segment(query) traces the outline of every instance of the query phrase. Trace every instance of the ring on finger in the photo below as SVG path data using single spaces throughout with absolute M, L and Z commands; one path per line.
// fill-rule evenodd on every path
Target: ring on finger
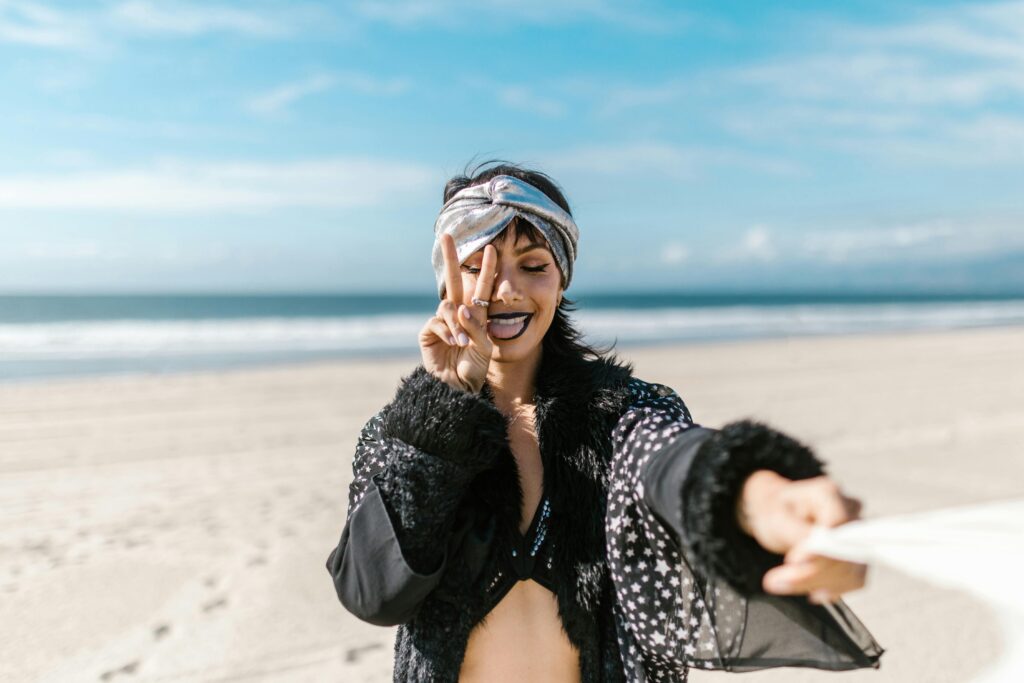
M 473 304 L 483 307 L 489 306 L 489 301 L 478 298 L 474 296 L 471 300 Z

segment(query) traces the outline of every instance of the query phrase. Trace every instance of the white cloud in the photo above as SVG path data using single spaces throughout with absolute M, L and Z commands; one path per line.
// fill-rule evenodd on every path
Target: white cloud
M 645 109 L 675 103 L 692 96 L 698 85 L 693 78 L 683 78 L 679 77 L 656 83 L 641 85 L 634 83 L 615 83 L 604 81 L 573 81 L 566 84 L 567 89 L 588 96 L 595 104 L 595 111 L 598 116 L 606 117 L 615 116 L 630 109 Z
M 553 25 L 573 24 L 590 21 L 635 31 L 651 33 L 667 33 L 676 31 L 691 24 L 689 16 L 681 12 L 645 11 L 644 3 L 630 3 L 627 9 L 623 4 L 605 0 L 564 0 L 557 2 L 545 0 L 400 0 L 366 0 L 355 4 L 350 10 L 358 17 L 406 29 L 424 26 L 438 26 L 451 29 L 471 27 L 477 30 L 490 27 L 497 28 L 510 24 Z
M 771 235 L 767 227 L 762 225 L 755 225 L 748 229 L 741 238 L 739 253 L 745 257 L 762 261 L 774 261 L 778 255 Z
M 46 260 L 62 261 L 95 260 L 104 252 L 97 242 L 71 241 L 48 242 L 27 242 L 21 245 L 9 245 L 4 256 L 9 259 L 26 259 L 35 261 Z
M 561 117 L 567 112 L 564 104 L 556 100 L 539 96 L 526 86 L 511 85 L 500 87 L 497 92 L 498 99 L 508 107 L 548 117 Z
M 586 145 L 555 152 L 546 151 L 529 157 L 536 158 L 554 173 L 578 173 L 590 175 L 629 176 L 635 178 L 650 174 L 662 179 L 677 181 L 688 181 L 698 177 L 702 171 L 714 167 L 743 168 L 763 173 L 789 175 L 802 172 L 800 167 L 787 159 L 751 154 L 723 148 L 678 145 L 661 142 L 627 142 L 599 145 Z
M 404 196 L 420 197 L 433 191 L 438 183 L 437 172 L 418 164 L 355 158 L 328 159 L 280 163 L 226 162 L 168 162 L 153 167 L 72 173 L 44 176 L 0 176 L 0 209 L 38 209 L 121 210 L 150 212 L 247 211 L 284 207 L 337 208 L 394 205 L 396 192 Z
M 756 86 L 774 94 L 808 100 L 869 102 L 900 106 L 924 106 L 941 105 L 974 106 L 1009 93 L 1024 93 L 1024 73 L 1010 65 L 1000 64 L 983 67 L 942 68 L 924 56 L 854 51 L 836 55 L 821 55 L 737 69 L 733 74 L 734 81 L 743 86 Z
M 280 113 L 297 101 L 308 96 L 340 88 L 363 94 L 378 96 L 395 96 L 406 92 L 410 86 L 410 81 L 404 78 L 384 79 L 355 72 L 317 74 L 280 86 L 251 99 L 247 105 L 250 110 L 263 115 L 271 115 Z
M 153 272 L 153 269 L 208 267 L 242 262 L 252 258 L 255 248 L 249 244 L 228 244 L 204 240 L 197 243 L 186 244 L 176 240 L 159 240 L 154 243 L 147 240 L 127 242 L 122 239 L 100 241 L 94 240 L 64 239 L 60 240 L 8 241 L 5 249 L 0 252 L 0 260 L 8 271 L 19 267 L 72 269 L 91 266 L 113 267 L 115 272 L 127 269 Z M 264 262 L 275 262 L 268 254 Z M 280 259 L 280 250 L 274 253 Z
M 830 262 L 865 261 L 893 258 L 906 258 L 908 252 L 924 252 L 926 247 L 931 247 L 955 235 L 956 231 L 949 223 L 899 225 L 883 228 L 863 228 L 855 230 L 842 230 L 807 234 L 803 239 L 800 251 L 803 256 L 813 259 L 823 259 Z
M 831 131 L 865 131 L 874 134 L 898 133 L 919 128 L 925 122 L 925 116 L 913 111 L 876 108 L 853 103 L 839 107 L 835 107 L 814 103 L 784 103 L 759 108 L 758 116 L 752 116 L 749 108 L 725 113 L 718 121 L 729 132 L 745 136 L 767 137 L 788 143 L 806 141 L 809 134 L 819 134 L 824 129 Z
M 990 217 L 976 215 L 957 219 L 943 218 L 922 219 L 906 222 L 848 222 L 840 227 L 832 225 L 781 226 L 769 228 L 762 224 L 751 226 L 736 239 L 731 238 L 716 251 L 710 247 L 711 256 L 707 261 L 718 265 L 765 264 L 799 267 L 805 264 L 835 264 L 854 265 L 956 262 L 1024 250 L 1024 216 Z
M 839 34 L 845 39 L 872 47 L 921 49 L 953 55 L 1024 62 L 1024 2 L 996 2 L 987 3 L 963 4 L 952 9 L 934 9 L 916 21 L 892 27 L 848 27 Z
M 30 0 L 0 0 L 0 43 L 13 43 L 57 50 L 96 51 L 106 49 L 127 37 L 138 35 L 150 36 L 157 34 L 182 37 L 191 37 L 212 33 L 233 33 L 255 38 L 279 38 L 295 34 L 299 24 L 323 23 L 322 13 L 303 5 L 290 5 L 278 11 L 267 6 L 239 8 L 233 6 L 193 2 L 153 2 L 146 0 L 134 0 L 74 11 L 58 9 Z
M 14 43 L 43 48 L 58 49 L 80 49 L 94 44 L 93 36 L 87 21 L 69 12 L 53 9 L 39 3 L 19 0 L 0 0 L 0 43 Z
M 661 262 L 668 265 L 674 265 L 686 261 L 690 256 L 690 250 L 684 245 L 677 243 L 671 243 L 664 245 L 661 254 Z
M 285 84 L 251 99 L 247 107 L 256 113 L 265 114 L 277 113 L 286 108 L 294 102 L 304 97 L 329 90 L 335 86 L 335 79 L 328 75 L 321 74 L 312 76 L 299 81 Z
M 412 85 L 409 78 L 382 78 L 367 74 L 351 71 L 346 71 L 333 74 L 333 78 L 338 87 L 358 93 L 379 96 L 396 96 L 407 92 Z
M 702 260 L 702 264 L 728 265 L 760 263 L 772 263 L 778 261 L 780 252 L 789 257 L 793 256 L 792 250 L 785 247 L 786 238 L 784 233 L 775 234 L 762 224 L 755 224 L 743 231 L 738 238 L 734 236 L 726 236 L 718 249 L 709 248 L 707 258 Z
M 1022 164 L 1021 137 L 1024 121 L 1024 2 L 933 7 L 911 19 L 892 25 L 833 25 L 818 32 L 820 46 L 801 54 L 704 75 L 740 87 L 753 103 L 727 110 L 719 119 L 726 131 L 774 143 L 809 145 L 899 162 L 965 165 L 996 163 Z
M 291 28 L 285 20 L 286 14 L 276 15 L 245 9 L 205 3 L 165 2 L 156 3 L 143 0 L 134 0 L 116 5 L 110 9 L 110 19 L 126 27 L 147 32 L 192 36 L 213 32 L 229 32 L 258 37 L 275 37 L 290 34 Z
M 480 90 L 503 106 L 516 110 L 551 118 L 564 116 L 567 112 L 567 107 L 561 98 L 539 93 L 538 90 L 552 90 L 535 80 L 529 85 L 504 81 L 473 75 L 461 77 L 460 81 L 461 87 Z M 559 95 L 565 94 L 556 88 Z
M 656 173 L 676 179 L 691 179 L 694 175 L 694 156 L 684 149 L 669 144 L 655 143 L 625 143 L 619 144 L 581 146 L 557 152 L 543 154 L 541 163 L 556 174 L 568 172 L 607 175 Z

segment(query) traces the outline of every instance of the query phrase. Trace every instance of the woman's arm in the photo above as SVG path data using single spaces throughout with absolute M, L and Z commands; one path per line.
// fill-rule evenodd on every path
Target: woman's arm
M 737 502 L 750 476 L 761 471 L 773 472 L 788 480 L 803 480 L 824 475 L 824 466 L 807 446 L 767 425 L 750 420 L 740 420 L 725 425 L 719 430 L 711 430 L 696 448 L 686 453 L 693 461 L 680 488 L 673 492 L 673 497 L 649 501 L 668 519 L 679 519 L 677 531 L 696 569 L 705 575 L 722 577 L 743 594 L 761 593 L 763 578 L 767 571 L 783 562 L 783 554 L 777 546 L 766 547 L 744 530 L 740 524 Z M 678 467 L 680 463 L 659 459 L 662 468 L 670 471 Z
M 634 399 L 615 429 L 611 494 L 607 524 L 609 555 L 623 564 L 623 571 L 612 574 L 626 630 L 647 663 L 742 671 L 785 665 L 841 669 L 875 666 L 881 650 L 856 618 L 841 602 L 829 608 L 808 604 L 806 598 L 771 595 L 761 589 L 761 577 L 783 558 L 761 547 L 739 524 L 736 502 L 743 485 L 754 472 L 769 469 L 793 480 L 821 475 L 821 464 L 808 449 L 780 432 L 751 421 L 734 422 L 717 431 L 695 424 L 681 398 L 670 388 L 633 379 Z
M 354 478 L 349 491 L 348 516 L 338 545 L 326 561 L 341 603 L 360 619 L 380 625 L 394 625 L 408 620 L 439 581 L 447 562 L 447 541 L 467 486 L 474 476 L 492 465 L 501 449 L 507 448 L 506 418 L 482 395 L 457 389 L 434 377 L 420 365 L 402 381 L 393 401 L 367 423 L 360 434 L 353 463 Z

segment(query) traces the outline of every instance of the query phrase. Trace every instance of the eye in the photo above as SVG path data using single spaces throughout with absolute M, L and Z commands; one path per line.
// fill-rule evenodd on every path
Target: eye
M 536 273 L 545 272 L 549 264 L 545 264 L 538 266 L 524 266 L 524 270 Z
M 471 274 L 476 274 L 480 271 L 479 267 L 470 266 L 466 265 L 462 265 L 463 270 Z

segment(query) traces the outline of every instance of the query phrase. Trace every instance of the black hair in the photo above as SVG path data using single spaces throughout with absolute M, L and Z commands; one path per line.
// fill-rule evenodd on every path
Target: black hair
M 465 188 L 486 183 L 496 176 L 505 175 L 514 177 L 539 189 L 571 216 L 572 212 L 566 197 L 556 182 L 547 174 L 502 160 L 487 160 L 479 163 L 472 167 L 468 164 L 461 175 L 454 176 L 445 185 L 443 201 L 447 202 L 454 194 Z M 568 314 L 577 310 L 575 301 L 569 299 L 564 294 L 556 309 L 552 322 L 542 342 L 543 352 L 548 357 L 592 358 L 598 359 L 612 352 L 617 342 L 613 342 L 605 347 L 593 346 L 583 341 L 583 335 Z M 516 219 L 510 225 L 512 232 L 509 236 L 514 242 L 523 237 L 542 242 L 547 240 L 530 222 Z

